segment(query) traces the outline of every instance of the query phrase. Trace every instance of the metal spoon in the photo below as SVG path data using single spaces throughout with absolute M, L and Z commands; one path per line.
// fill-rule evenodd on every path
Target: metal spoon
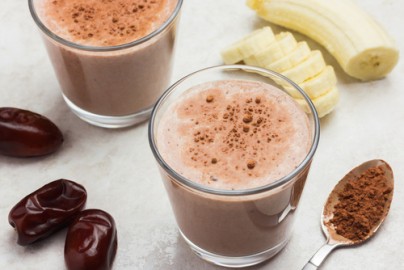
M 333 216 L 334 207 L 338 202 L 338 192 L 342 190 L 349 179 L 352 179 L 352 176 L 359 176 L 366 170 L 371 167 L 380 166 L 384 171 L 385 176 L 387 180 L 387 185 L 393 189 L 394 185 L 394 179 L 391 167 L 383 160 L 372 160 L 366 162 L 355 168 L 342 178 L 332 191 L 324 207 L 321 219 L 321 223 L 322 229 L 327 239 L 326 243 L 320 248 L 303 268 L 302 270 L 313 270 L 317 269 L 325 259 L 335 248 L 345 246 L 351 246 L 363 243 L 372 236 L 373 236 L 385 219 L 389 211 L 390 206 L 393 194 L 393 192 L 389 192 L 389 197 L 384 209 L 384 212 L 378 223 L 373 227 L 365 239 L 354 241 L 337 234 L 335 228 L 328 222 Z

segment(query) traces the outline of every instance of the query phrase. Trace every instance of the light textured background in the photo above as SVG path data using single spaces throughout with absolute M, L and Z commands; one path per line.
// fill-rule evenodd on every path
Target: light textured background
M 89 193 L 87 208 L 97 207 L 106 210 L 116 218 L 119 236 L 119 248 L 113 269 L 214 269 L 218 268 L 202 261 L 192 254 L 178 233 L 169 203 L 148 145 L 146 123 L 134 128 L 122 130 L 106 130 L 88 125 L 73 115 L 62 100 L 58 85 L 37 29 L 29 13 L 26 0 L 1 0 L 0 5 L 0 106 L 14 106 L 28 109 L 48 116 L 62 129 L 66 139 L 62 149 L 55 154 L 44 158 L 32 159 L 17 159 L 0 156 L 0 269 L 64 269 L 63 254 L 65 231 L 30 247 L 21 247 L 16 244 L 16 235 L 7 222 L 8 212 L 22 197 L 50 181 L 61 178 L 72 179 L 84 185 Z M 335 183 L 351 168 L 369 159 L 382 158 L 389 162 L 394 170 L 396 182 L 395 194 L 390 214 L 386 222 L 374 239 L 359 247 L 339 250 L 333 253 L 323 266 L 323 270 L 362 269 L 404 269 L 403 243 L 404 239 L 404 183 L 404 65 L 402 59 L 391 74 L 384 80 L 366 83 L 359 82 L 344 75 L 331 56 L 325 54 L 327 62 L 337 68 L 341 101 L 334 113 L 321 121 L 321 140 L 301 202 L 293 237 L 285 249 L 272 260 L 254 269 L 300 269 L 325 240 L 321 232 L 319 220 L 323 204 Z M 220 49 L 254 29 L 267 24 L 258 18 L 247 8 L 242 0 L 185 0 L 179 31 L 173 81 L 191 72 L 204 67 L 221 63 L 219 53 Z M 357 0 L 358 4 L 375 17 L 396 40 L 404 54 L 404 0 Z M 311 42 L 312 49 L 320 47 Z

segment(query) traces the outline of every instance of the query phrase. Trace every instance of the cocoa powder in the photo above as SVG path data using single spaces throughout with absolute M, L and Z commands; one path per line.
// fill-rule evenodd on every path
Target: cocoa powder
M 262 186 L 277 180 L 295 169 L 306 156 L 311 144 L 311 127 L 306 115 L 287 94 L 269 85 L 250 81 L 232 80 L 223 80 L 199 84 L 189 89 L 167 108 L 171 117 L 164 117 L 167 122 L 161 124 L 161 132 L 165 135 L 159 135 L 164 141 L 166 149 L 174 148 L 166 153 L 173 162 L 179 167 L 173 169 L 181 173 L 186 177 L 203 185 L 221 189 L 242 189 Z
M 381 167 L 372 167 L 363 172 L 358 178 L 352 175 L 342 190 L 338 194 L 339 202 L 334 206 L 333 217 L 329 222 L 335 227 L 336 233 L 344 237 L 353 241 L 360 241 L 366 239 L 373 228 L 383 217 L 385 208 L 389 203 L 390 194 L 394 189 L 388 185 L 388 181 Z
M 248 147 L 245 142 L 247 137 L 258 137 L 257 132 L 261 131 L 261 127 L 267 130 L 271 130 L 271 134 L 267 133 L 266 136 L 279 137 L 274 127 L 272 131 L 272 125 L 270 120 L 270 108 L 266 105 L 260 102 L 265 100 L 258 96 L 254 97 L 255 105 L 252 98 L 248 98 L 237 103 L 232 102 L 228 105 L 219 95 L 210 94 L 201 96 L 205 102 L 200 102 L 198 108 L 205 112 L 204 117 L 209 121 L 209 126 L 213 126 L 213 131 L 208 127 L 194 133 L 193 141 L 194 143 L 188 153 L 192 153 L 191 160 L 195 162 L 203 162 L 204 166 L 206 167 L 219 162 L 217 158 L 207 156 L 206 154 L 199 158 L 197 156 L 203 146 L 214 143 L 217 131 L 225 130 L 228 128 L 229 132 L 222 142 L 226 146 L 222 151 L 228 153 L 239 149 L 246 150 Z M 244 153 L 241 158 L 246 159 L 244 168 L 248 170 L 251 177 L 251 171 L 255 169 L 258 164 L 256 160 L 251 158 L 248 160 Z M 261 141 L 257 138 L 253 146 L 253 157 L 257 155 L 256 152 Z M 210 110 L 220 107 L 225 111 L 223 114 L 211 113 Z M 264 140 L 267 144 L 271 144 L 271 140 Z M 195 109 L 192 104 L 187 110 Z M 194 120 L 195 125 L 199 125 L 199 121 Z M 251 130 L 254 134 L 245 135 Z M 214 93 L 214 88 L 210 90 Z M 236 171 L 240 168 L 235 167 Z
M 166 20 L 171 12 L 166 12 L 164 9 L 168 4 L 167 0 L 76 0 L 72 1 L 62 0 L 47 0 L 45 6 L 47 16 L 58 22 L 59 27 L 66 29 L 59 34 L 64 38 L 80 44 L 102 46 L 113 46 L 127 43 L 145 36 L 155 30 L 156 23 L 161 24 Z

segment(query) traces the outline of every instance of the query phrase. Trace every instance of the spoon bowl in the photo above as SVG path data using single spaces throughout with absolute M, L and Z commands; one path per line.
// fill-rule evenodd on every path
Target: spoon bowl
M 304 267 L 303 270 L 313 270 L 317 269 L 334 248 L 345 246 L 351 246 L 360 244 L 372 237 L 379 228 L 385 219 L 389 211 L 391 203 L 393 197 L 394 181 L 393 171 L 392 170 L 388 163 L 382 160 L 370 160 L 353 169 L 341 179 L 330 194 L 324 206 L 322 215 L 321 216 L 321 224 L 323 232 L 327 238 L 327 242 L 316 253 Z M 367 170 L 375 167 L 380 168 L 383 173 L 386 187 L 390 192 L 385 194 L 386 198 L 382 214 L 375 224 L 370 229 L 366 236 L 360 239 L 353 240 L 338 234 L 337 229 L 331 221 L 334 216 L 335 207 L 340 201 L 339 196 L 351 179 L 357 179 Z

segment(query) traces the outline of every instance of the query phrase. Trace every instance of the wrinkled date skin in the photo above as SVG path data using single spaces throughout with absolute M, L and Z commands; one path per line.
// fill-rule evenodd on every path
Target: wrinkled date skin
M 115 222 L 111 215 L 101 210 L 93 209 L 89 209 L 81 212 L 80 214 L 70 226 L 67 233 L 64 252 L 66 265 L 69 270 L 107 270 L 111 269 L 117 250 L 117 232 Z
M 56 231 L 66 226 L 74 220 L 74 219 L 84 207 L 87 199 L 87 194 L 84 187 L 72 181 L 63 179 L 60 179 L 49 183 L 25 197 L 13 207 L 9 214 L 9 223 L 16 229 L 18 236 L 17 244 L 25 246 L 44 238 Z
M 18 157 L 31 157 L 47 155 L 57 150 L 63 144 L 63 135 L 57 126 L 47 118 L 36 113 L 30 111 L 14 108 L 0 108 L 0 153 L 4 155 Z

